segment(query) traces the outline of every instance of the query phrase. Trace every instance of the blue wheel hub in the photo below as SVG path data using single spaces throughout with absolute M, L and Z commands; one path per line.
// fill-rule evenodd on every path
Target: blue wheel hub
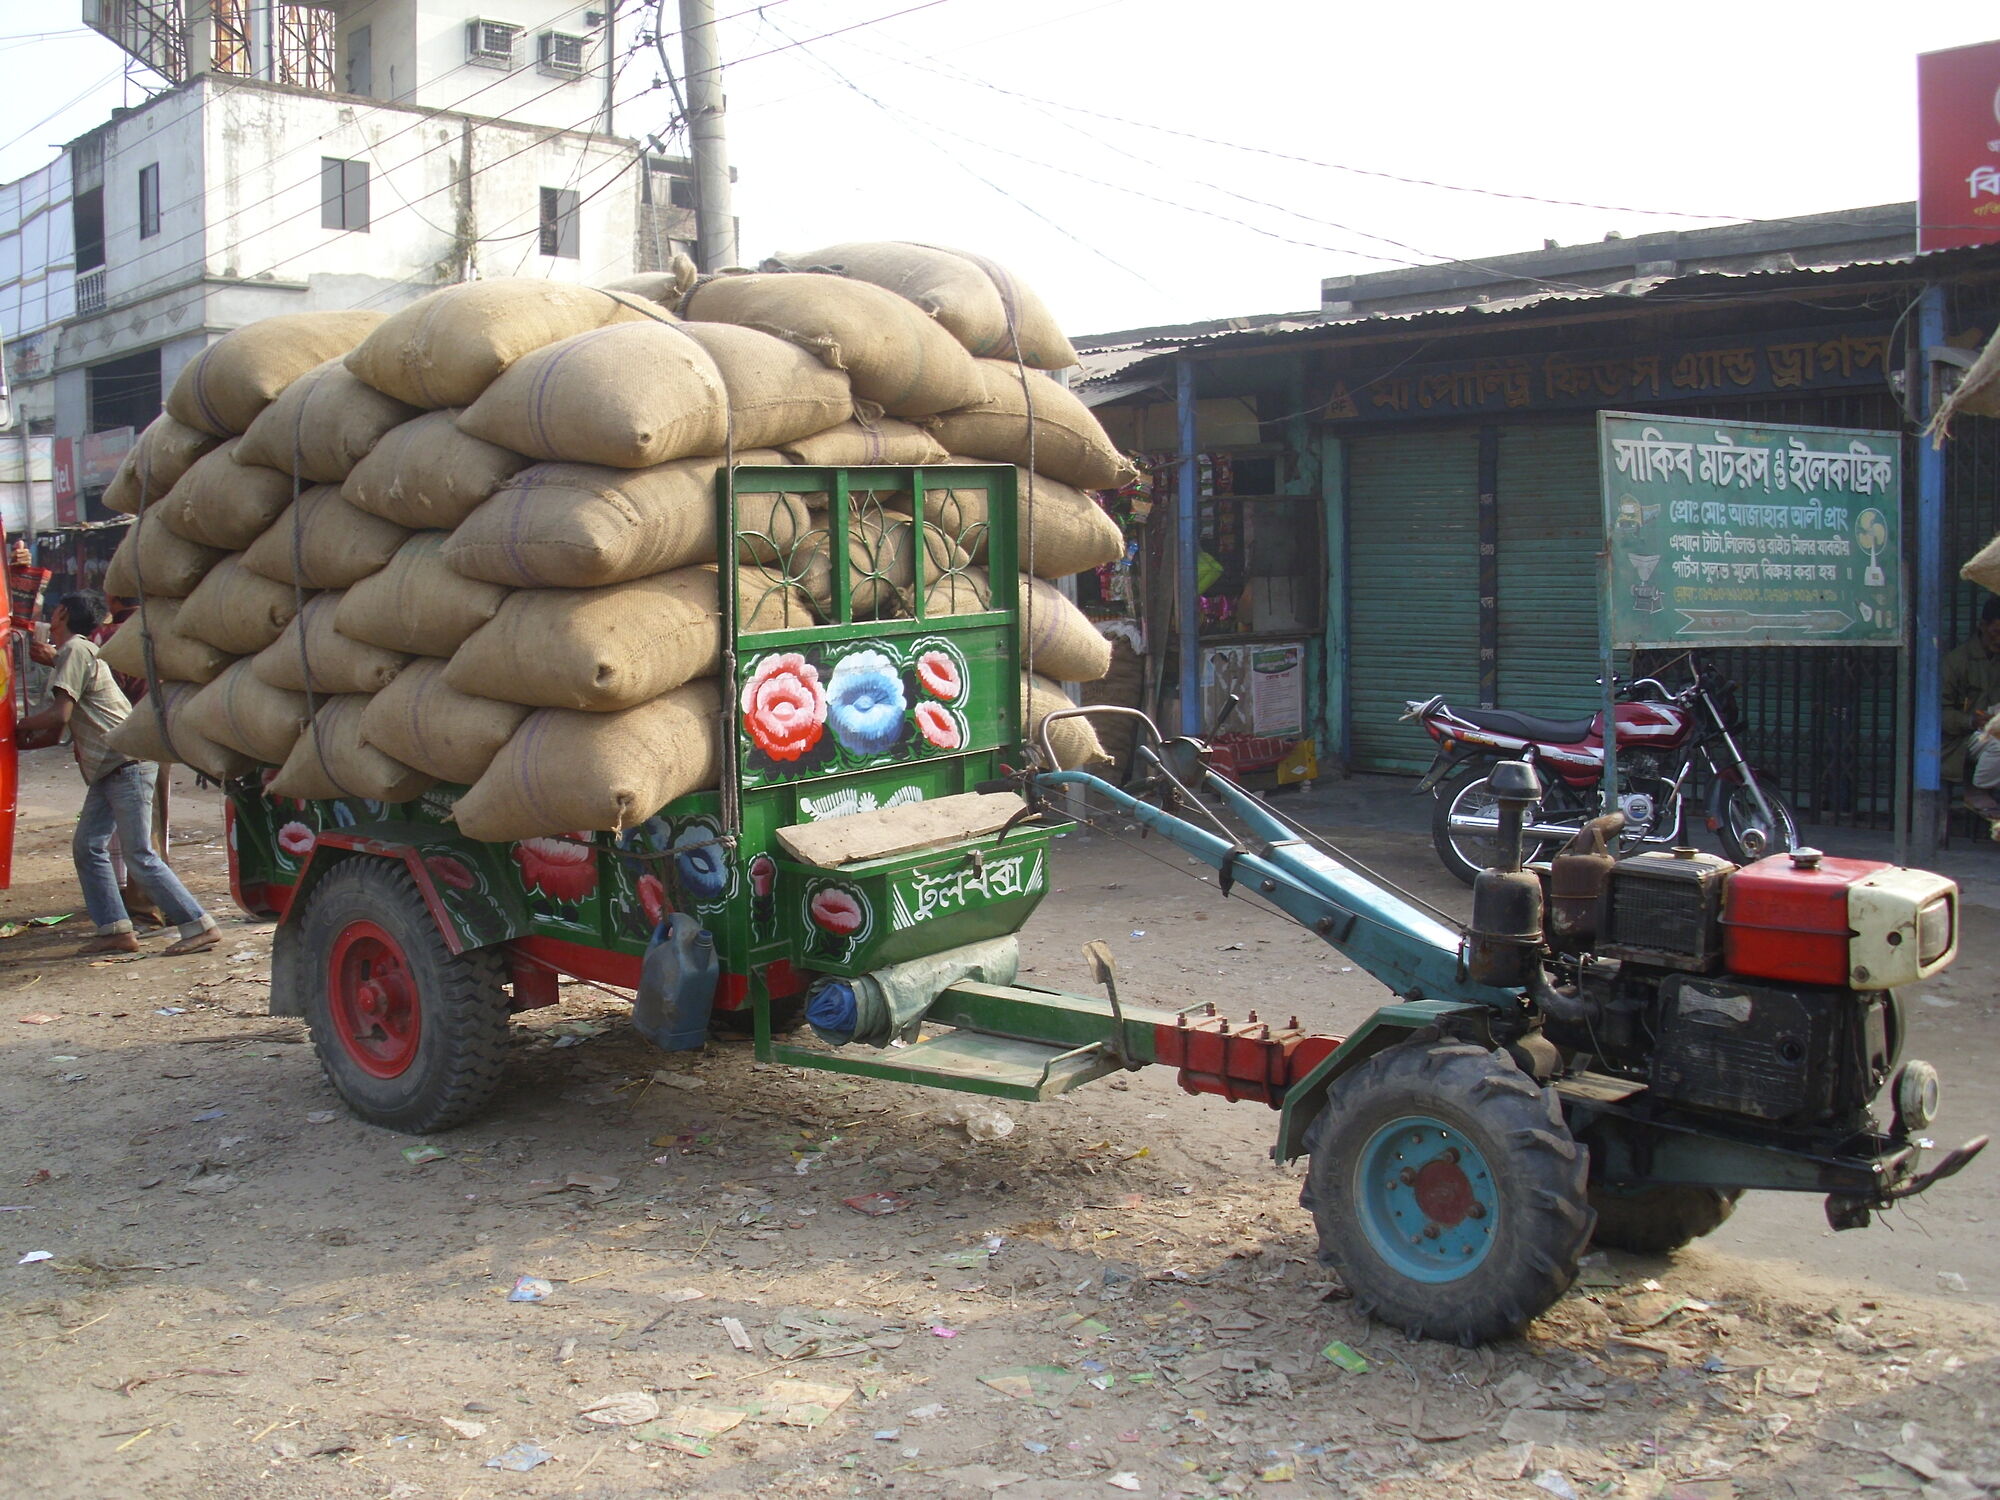
M 1439 1283 L 1457 1279 L 1481 1264 L 1498 1229 L 1499 1199 L 1490 1166 L 1478 1148 L 1457 1129 L 1430 1116 L 1410 1115 L 1380 1127 L 1364 1144 L 1357 1162 L 1353 1197 L 1363 1229 L 1376 1253 L 1398 1273 L 1417 1281 Z

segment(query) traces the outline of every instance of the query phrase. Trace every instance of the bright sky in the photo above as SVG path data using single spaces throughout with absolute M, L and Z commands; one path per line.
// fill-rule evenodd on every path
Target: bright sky
M 745 260 L 856 238 L 916 239 L 980 250 L 1031 282 L 1075 333 L 1316 306 L 1321 276 L 1673 228 L 1905 201 L 1915 196 L 1915 53 L 2000 37 L 1991 0 L 1932 0 L 1902 5 L 1696 0 L 1640 7 L 1553 0 L 1521 10 L 1452 0 L 1363 5 L 1327 0 L 930 0 L 773 0 L 722 26 Z M 24 174 L 126 97 L 115 48 L 90 32 L 37 33 L 76 25 L 76 0 L 0 0 L 0 182 Z M 639 53 L 621 75 L 621 133 L 664 128 L 672 111 L 651 53 Z M 1425 179 L 1479 192 L 1404 183 L 1367 173 Z M 1494 195 L 1522 195 L 1606 206 L 1572 207 Z M 638 0 L 625 0 L 620 27 L 631 30 Z M 717 0 L 725 17 L 749 0 Z

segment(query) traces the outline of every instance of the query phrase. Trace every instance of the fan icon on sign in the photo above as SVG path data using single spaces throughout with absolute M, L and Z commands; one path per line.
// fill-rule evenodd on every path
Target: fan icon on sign
M 1883 514 L 1873 507 L 1861 512 L 1856 523 L 1856 538 L 1858 546 L 1869 555 L 1869 563 L 1863 574 L 1863 586 L 1878 587 L 1886 585 L 1886 575 L 1878 559 L 1888 544 L 1888 528 Z

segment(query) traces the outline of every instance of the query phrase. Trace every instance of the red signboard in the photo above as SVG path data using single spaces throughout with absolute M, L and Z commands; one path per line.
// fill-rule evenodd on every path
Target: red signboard
M 57 525 L 72 525 L 78 522 L 78 505 L 79 481 L 74 439 L 66 437 L 54 438 L 52 449 L 52 477 Z
M 1925 251 L 2000 242 L 2000 41 L 1919 55 L 1918 60 L 1919 141 L 1920 145 L 1919 249 Z

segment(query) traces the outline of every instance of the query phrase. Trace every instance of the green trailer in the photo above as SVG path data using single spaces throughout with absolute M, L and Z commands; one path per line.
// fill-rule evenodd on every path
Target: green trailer
M 1121 788 L 1055 761 L 1060 712 L 1026 735 L 1016 469 L 957 465 L 946 468 L 735 468 L 718 480 L 718 535 L 737 536 L 754 570 L 722 569 L 721 780 L 624 829 L 480 844 L 451 823 L 460 788 L 437 787 L 408 804 L 272 799 L 254 778 L 228 787 L 231 890 L 246 910 L 278 916 L 270 1010 L 306 1018 L 328 1078 L 358 1116 L 408 1132 L 443 1130 L 473 1117 L 499 1082 L 511 1013 L 554 1003 L 563 974 L 633 992 L 637 1028 L 663 1046 L 697 1046 L 712 1028 L 751 1033 L 759 1059 L 1018 1100 L 1044 1100 L 1125 1068 L 1172 1066 L 1186 1089 L 1273 1108 L 1277 1159 L 1311 1158 L 1301 1199 L 1317 1218 L 1321 1251 L 1371 1312 L 1416 1333 L 1472 1341 L 1514 1332 L 1562 1294 L 1589 1239 L 1661 1250 L 1715 1227 L 1747 1187 L 1819 1191 L 1839 1228 L 1964 1166 L 1983 1140 L 1924 1165 L 1922 1133 L 1936 1112 L 1936 1071 L 1902 1060 L 1897 985 L 1934 973 L 1956 953 L 1957 893 L 1948 880 L 1851 861 L 1762 872 L 1779 894 L 1846 899 L 1859 916 L 1836 941 L 1873 946 L 1877 971 L 1836 975 L 1729 971 L 1723 950 L 1732 865 L 1696 856 L 1674 867 L 1577 851 L 1536 872 L 1521 868 L 1519 827 L 1539 794 L 1531 767 L 1495 777 L 1510 863 L 1481 877 L 1470 924 L 1441 921 L 1212 768 L 1198 739 L 1167 739 L 1143 721 L 1137 780 Z M 1012 941 L 1049 889 L 1062 791 L 1141 822 L 1221 873 L 1221 890 L 1271 905 L 1352 957 L 1391 991 L 1381 1010 L 1345 1039 L 1256 1018 L 1128 1004 L 1103 947 L 1092 945 L 1103 996 L 1060 993 L 1015 982 Z M 814 523 L 798 537 L 739 531 L 742 498 L 789 490 Z M 805 590 L 819 623 L 762 630 L 761 589 Z M 1550 931 L 1541 916 L 1551 875 L 1568 906 Z M 809 1020 L 826 1046 L 792 1039 Z M 1802 934 L 1818 959 L 1833 938 Z

